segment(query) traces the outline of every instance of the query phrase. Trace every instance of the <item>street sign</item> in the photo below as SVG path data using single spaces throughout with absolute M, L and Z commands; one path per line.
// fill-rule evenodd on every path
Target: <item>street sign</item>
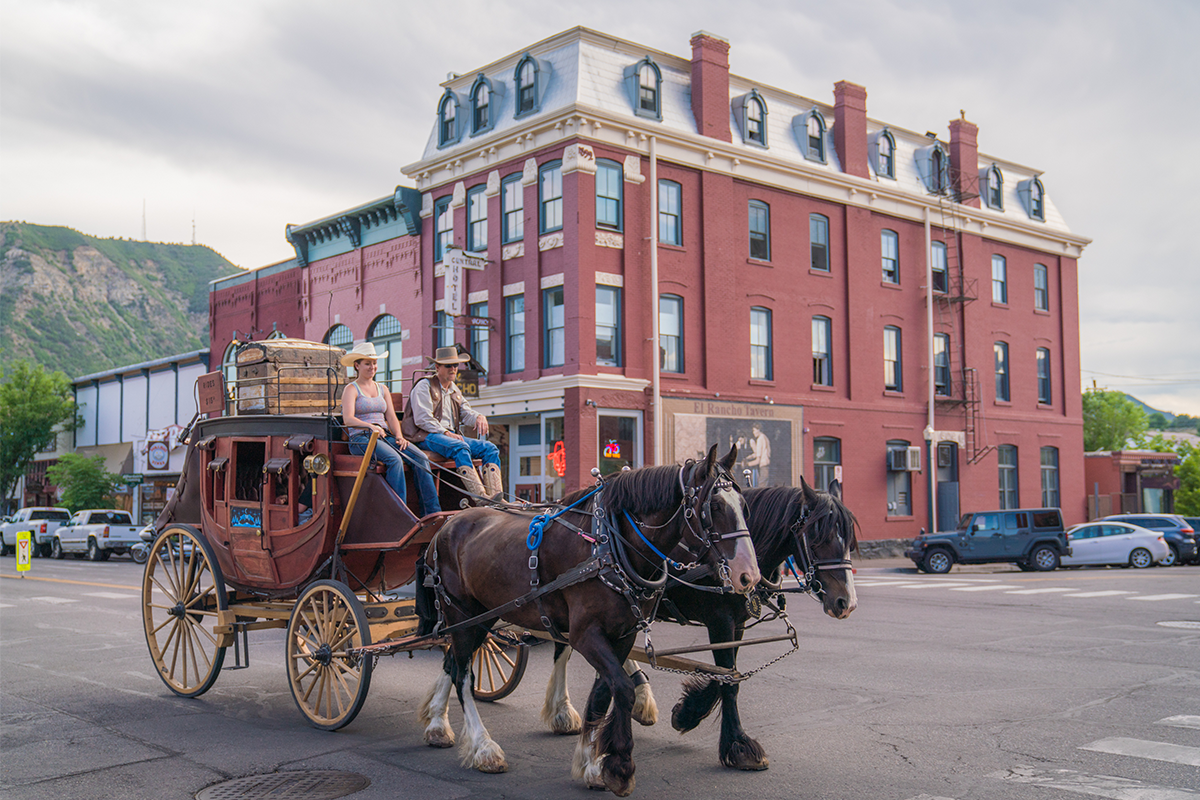
M 144 481 L 144 476 L 140 474 L 122 474 L 122 479 L 127 485 L 132 486 L 139 485 Z
M 17 533 L 16 564 L 18 572 L 25 572 L 30 571 L 32 555 L 32 543 L 31 539 L 32 535 L 32 531 L 21 531 Z
M 477 255 L 469 254 L 457 248 L 447 248 L 444 257 L 444 263 L 447 268 L 452 266 L 462 269 L 482 270 L 486 269 L 488 261 L 485 257 Z

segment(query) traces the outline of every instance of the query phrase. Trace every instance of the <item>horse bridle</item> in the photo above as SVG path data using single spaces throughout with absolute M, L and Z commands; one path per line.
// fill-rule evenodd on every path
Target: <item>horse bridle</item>
M 825 590 L 818 577 L 821 571 L 848 570 L 854 569 L 851 560 L 845 557 L 837 559 L 816 559 L 813 555 L 808 539 L 807 524 L 811 508 L 806 503 L 802 509 L 800 518 L 790 526 L 790 531 L 799 544 L 797 554 L 806 591 L 819 598 Z

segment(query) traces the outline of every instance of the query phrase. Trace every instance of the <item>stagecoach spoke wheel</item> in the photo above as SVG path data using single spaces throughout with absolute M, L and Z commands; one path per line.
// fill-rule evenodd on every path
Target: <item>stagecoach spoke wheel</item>
M 348 586 L 339 581 L 321 580 L 308 586 L 297 601 L 289 622 L 286 641 L 288 678 L 293 697 L 299 709 L 313 726 L 326 730 L 336 730 L 350 723 L 361 709 L 369 689 L 373 663 L 373 657 L 354 654 L 354 649 L 370 644 L 370 634 L 366 615 L 361 603 Z
M 528 647 L 490 633 L 487 638 L 474 655 L 472 662 L 474 698 L 484 701 L 491 702 L 507 697 L 518 685 L 526 668 L 528 659 Z
M 227 596 L 220 568 L 210 547 L 198 530 L 187 525 L 174 525 L 165 529 L 154 542 L 149 553 L 143 577 L 142 596 L 144 629 L 150 654 L 160 677 L 170 690 L 183 697 L 198 697 L 213 685 L 222 667 L 226 648 L 218 645 L 219 639 L 212 629 L 217 623 L 219 613 L 227 608 Z

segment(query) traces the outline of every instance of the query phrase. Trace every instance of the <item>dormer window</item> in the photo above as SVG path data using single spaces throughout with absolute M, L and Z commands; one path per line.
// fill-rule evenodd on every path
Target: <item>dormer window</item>
M 438 133 L 439 147 L 457 143 L 460 137 L 458 119 L 458 99 L 452 91 L 447 90 L 440 103 L 438 113 L 439 118 Z
M 538 85 L 539 73 L 539 67 L 537 62 L 532 56 L 526 55 L 519 64 L 516 71 L 517 101 L 516 117 L 535 112 L 539 109 L 539 89 Z
M 481 73 L 477 77 L 469 93 L 471 109 L 471 135 L 475 136 L 492 130 L 495 126 L 497 115 L 500 110 L 500 102 L 503 95 L 503 83 L 495 84 L 487 77 Z
M 825 150 L 825 136 L 826 126 L 822 115 L 815 109 L 809 113 L 806 123 L 805 157 L 809 160 L 825 163 L 826 159 Z
M 735 100 L 735 115 L 743 136 L 743 142 L 765 148 L 768 144 L 768 110 L 765 102 L 756 89 Z
M 994 164 L 986 171 L 986 184 L 984 190 L 985 201 L 988 207 L 995 210 L 1003 211 L 1003 177 L 999 167 Z
M 1045 221 L 1045 211 L 1044 188 L 1039 178 L 1035 176 L 1018 184 L 1018 192 L 1026 206 L 1026 210 L 1030 218 L 1041 221 Z
M 921 179 L 928 191 L 934 194 L 945 194 L 949 183 L 949 159 L 943 144 L 935 140 L 931 145 L 918 149 L 916 156 Z
M 895 154 L 896 150 L 895 137 L 885 128 L 878 136 L 876 143 L 876 149 L 877 159 L 876 172 L 878 176 L 895 180 Z
M 647 56 L 638 63 L 625 68 L 624 73 L 626 86 L 635 115 L 660 120 L 662 119 L 661 103 L 661 72 L 656 63 Z

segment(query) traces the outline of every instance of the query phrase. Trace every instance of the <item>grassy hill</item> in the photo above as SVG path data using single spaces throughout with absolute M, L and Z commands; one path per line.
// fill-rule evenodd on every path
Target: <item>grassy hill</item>
M 208 281 L 238 272 L 238 268 L 208 247 L 96 238 L 65 227 L 0 221 L 0 362 L 24 357 L 73 377 L 198 349 L 208 345 Z

